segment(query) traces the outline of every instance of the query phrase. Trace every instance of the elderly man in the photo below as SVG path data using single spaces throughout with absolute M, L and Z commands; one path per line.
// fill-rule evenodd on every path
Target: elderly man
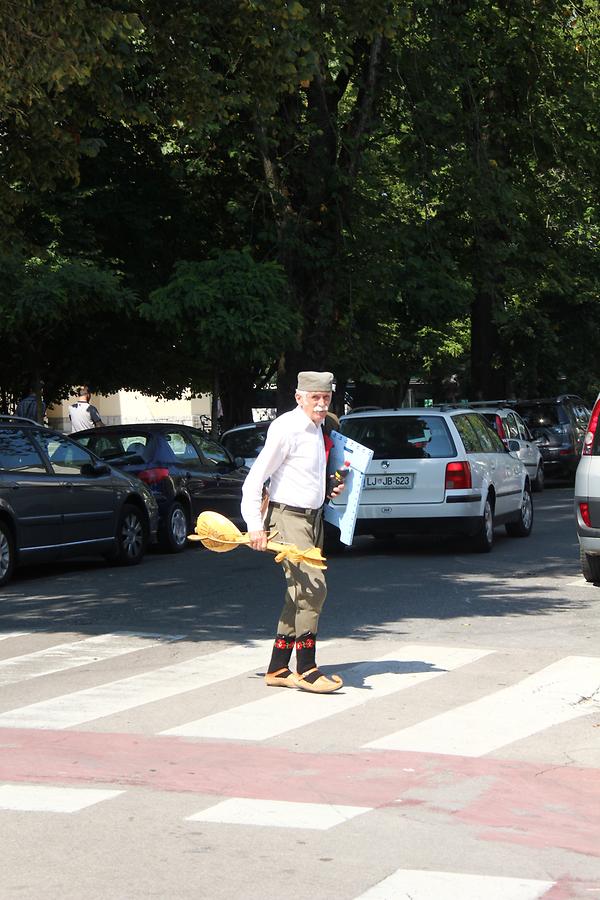
M 298 373 L 295 409 L 278 417 L 269 427 L 265 444 L 244 482 L 241 510 L 247 525 L 252 549 L 263 551 L 267 549 L 267 535 L 269 530 L 277 531 L 277 541 L 294 544 L 301 549 L 313 546 L 323 548 L 323 509 L 326 487 L 326 455 L 323 428 L 333 390 L 333 373 L 307 371 Z M 315 693 L 331 693 L 343 685 L 338 675 L 327 677 L 316 666 L 316 642 L 319 618 L 327 592 L 324 572 L 307 566 L 284 561 L 287 590 L 279 621 L 271 659 L 265 679 L 268 686 L 295 687 Z M 269 478 L 269 501 L 264 520 L 262 506 L 263 487 Z M 292 673 L 289 666 L 294 646 L 296 650 L 296 672 Z M 337 494 L 344 488 L 342 483 L 332 493 Z

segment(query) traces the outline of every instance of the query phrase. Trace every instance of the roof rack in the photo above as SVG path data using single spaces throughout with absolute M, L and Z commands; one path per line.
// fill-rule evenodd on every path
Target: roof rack
M 496 399 L 492 400 L 471 401 L 468 404 L 469 407 L 496 406 L 510 406 L 516 402 L 518 402 L 514 399 L 512 400 L 506 399 Z

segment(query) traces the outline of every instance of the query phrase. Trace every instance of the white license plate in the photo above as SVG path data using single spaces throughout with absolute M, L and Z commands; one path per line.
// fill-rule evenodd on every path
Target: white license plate
M 365 475 L 364 488 L 369 489 L 395 489 L 393 488 L 409 489 L 413 487 L 413 473 L 409 474 L 370 475 Z

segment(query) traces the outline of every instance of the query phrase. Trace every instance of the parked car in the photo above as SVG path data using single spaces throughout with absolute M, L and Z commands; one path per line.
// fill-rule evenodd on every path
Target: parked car
M 579 545 L 581 567 L 584 578 L 589 582 L 600 582 L 600 430 L 599 426 L 600 410 L 600 394 L 594 405 L 584 440 L 582 454 L 575 474 L 574 504 L 576 528 Z
M 530 478 L 532 490 L 538 492 L 542 491 L 544 487 L 544 462 L 540 449 L 522 418 L 518 413 L 504 402 L 499 403 L 481 402 L 469 403 L 470 408 L 474 409 L 486 418 L 510 451 L 515 453 L 518 458 L 524 463 Z
M 511 405 L 522 417 L 538 445 L 543 457 L 546 476 L 572 476 L 577 468 L 590 415 L 590 410 L 583 399 L 575 395 L 566 394 L 551 398 L 513 401 Z
M 166 423 L 137 424 L 105 426 L 74 433 L 73 439 L 113 466 L 142 480 L 152 492 L 157 501 L 159 510 L 159 545 L 168 552 L 180 552 L 185 548 L 189 534 L 199 513 L 209 508 L 226 516 L 239 526 L 243 526 L 240 513 L 241 491 L 246 472 L 241 458 L 234 459 L 222 445 L 208 438 L 205 432 L 188 426 Z
M 220 438 L 220 442 L 229 452 L 232 457 L 242 457 L 246 466 L 250 467 L 264 446 L 270 421 L 260 421 L 236 426 L 224 432 Z
M 133 565 L 141 561 L 149 541 L 157 539 L 158 505 L 149 489 L 135 478 L 113 468 L 63 434 L 24 418 L 0 416 L 0 586 L 8 582 L 16 566 L 98 553 L 121 565 Z
M 524 465 L 504 444 L 495 431 L 480 413 L 465 408 L 429 407 L 425 408 L 388 409 L 346 415 L 341 418 L 341 432 L 373 450 L 374 454 L 366 474 L 359 502 L 355 533 L 379 536 L 427 534 L 465 537 L 471 549 L 484 552 L 492 550 L 495 526 L 504 524 L 509 536 L 525 537 L 530 534 L 533 522 L 533 508 L 530 478 Z M 344 504 L 347 499 L 343 493 L 334 503 Z

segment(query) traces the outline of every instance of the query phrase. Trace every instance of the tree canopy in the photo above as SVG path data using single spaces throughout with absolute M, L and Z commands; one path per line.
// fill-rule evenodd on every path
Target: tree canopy
M 557 4 L 547 0 L 240 0 L 122 0 L 99 4 L 90 0 L 0 0 L 3 34 L 0 44 L 0 231 L 6 289 L 0 303 L 1 383 L 6 394 L 38 371 L 56 399 L 77 381 L 93 378 L 98 391 L 127 386 L 164 396 L 221 386 L 228 423 L 244 417 L 252 389 L 276 378 L 285 407 L 298 368 L 331 368 L 342 385 L 352 380 L 363 397 L 400 402 L 411 376 L 420 375 L 443 397 L 443 385 L 451 375 L 466 398 L 554 392 L 566 386 L 590 396 L 600 385 L 597 367 L 580 365 L 582 345 L 591 359 L 599 358 L 598 125 L 600 13 L 594 0 Z M 96 351 L 111 345 L 110 366 Z M 93 328 L 82 330 L 79 309 Z

